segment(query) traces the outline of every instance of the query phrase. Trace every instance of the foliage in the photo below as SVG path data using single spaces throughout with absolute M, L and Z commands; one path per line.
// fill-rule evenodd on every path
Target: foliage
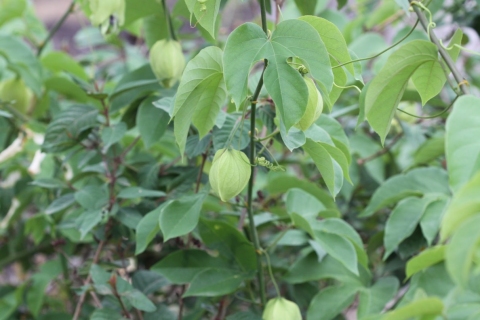
M 471 49 L 480 40 L 471 27 L 453 28 L 448 22 L 474 23 L 479 20 L 459 6 L 459 2 L 478 10 L 479 1 L 332 1 L 140 0 L 74 0 L 58 23 L 48 31 L 35 14 L 31 2 L 24 0 L 0 0 L 0 267 L 0 319 L 281 319 L 385 319 L 477 319 L 480 315 L 479 267 L 480 225 L 480 79 L 478 75 L 479 53 Z M 72 12 L 79 12 L 92 21 L 75 35 L 72 51 L 56 49 L 51 40 Z M 440 37 L 435 25 L 450 29 L 451 35 Z M 233 15 L 245 23 L 232 27 L 227 20 Z M 251 18 L 236 15 L 254 8 Z

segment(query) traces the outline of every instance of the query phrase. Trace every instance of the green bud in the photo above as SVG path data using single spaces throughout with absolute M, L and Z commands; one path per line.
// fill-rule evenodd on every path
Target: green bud
M 118 29 L 118 27 L 124 25 L 125 15 L 125 0 L 89 0 L 90 8 L 92 13 L 90 18 L 92 25 L 96 26 L 100 26 L 101 30 L 103 34 L 107 34 Z
M 230 149 L 219 149 L 216 153 L 213 160 L 209 176 L 209 181 L 214 192 L 225 202 L 239 194 L 246 186 L 249 180 L 251 172 L 251 168 L 248 157 L 241 151 Z
M 288 300 L 281 297 L 277 297 L 268 301 L 265 307 L 262 318 L 264 320 L 277 320 L 281 319 L 296 320 L 302 320 L 301 313 L 298 306 L 293 302 Z
M 158 40 L 152 47 L 150 51 L 150 62 L 153 72 L 166 88 L 170 88 L 180 79 L 185 67 L 185 60 L 180 43 L 178 41 L 170 40 Z
M 306 84 L 308 89 L 308 100 L 305 113 L 300 120 L 295 126 L 297 128 L 303 131 L 307 130 L 320 116 L 323 110 L 323 99 L 314 82 L 312 78 L 304 78 Z
M 0 84 L 0 100 L 11 103 L 15 109 L 23 114 L 27 113 L 31 103 L 33 96 L 32 91 L 27 87 L 22 79 L 18 78 L 15 78 L 4 81 Z

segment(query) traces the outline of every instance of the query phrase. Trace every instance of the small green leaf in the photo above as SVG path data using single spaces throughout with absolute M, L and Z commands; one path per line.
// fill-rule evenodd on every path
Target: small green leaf
M 133 307 L 139 310 L 147 312 L 154 312 L 156 309 L 155 305 L 140 291 L 138 290 L 132 290 L 121 294 L 121 296 L 125 298 Z
M 199 131 L 200 138 L 202 138 L 213 128 L 217 116 L 226 98 L 226 90 L 223 78 L 223 72 L 222 51 L 217 47 L 206 47 L 201 51 L 188 63 L 182 76 L 175 100 L 173 115 L 174 119 L 174 129 L 176 140 L 182 155 L 184 153 L 186 141 L 191 122 L 195 125 Z
M 408 261 L 406 267 L 406 279 L 410 278 L 413 275 L 431 266 L 444 260 L 446 247 L 447 246 L 441 245 L 426 249 L 419 254 Z
M 339 286 L 331 286 L 324 289 L 314 296 L 308 308 L 307 317 L 309 319 L 328 320 L 332 320 L 352 303 L 358 290 L 358 287 L 349 285 L 341 285 Z
M 455 194 L 462 186 L 466 184 L 475 173 L 480 170 L 480 139 L 477 138 L 480 136 L 480 111 L 478 107 L 480 104 L 480 98 L 469 95 L 459 97 L 452 106 L 453 110 L 447 120 L 445 145 L 450 185 Z
M 136 228 L 136 243 L 135 256 L 145 251 L 148 245 L 153 239 L 160 230 L 158 222 L 162 209 L 163 211 L 164 203 L 162 205 L 146 214 L 138 224 Z
M 365 111 L 366 117 L 372 127 L 379 135 L 383 144 L 390 128 L 391 122 L 401 98 L 410 78 L 419 67 L 427 62 L 437 61 L 438 57 L 437 47 L 430 42 L 422 40 L 413 40 L 404 45 L 390 56 L 381 71 L 372 81 L 366 94 L 365 107 Z
M 127 126 L 123 121 L 119 123 L 109 127 L 105 127 L 101 132 L 101 138 L 104 145 L 104 148 L 107 149 L 112 145 L 120 141 L 123 137 L 127 131 Z
M 77 77 L 82 80 L 86 81 L 90 80 L 84 69 L 78 62 L 65 52 L 59 51 L 52 51 L 42 57 L 41 60 L 42 65 L 48 69 L 54 72 L 67 72 Z
M 165 192 L 154 190 L 150 190 L 139 187 L 129 187 L 121 190 L 117 196 L 118 198 L 125 199 L 131 199 L 149 197 L 153 197 L 157 198 L 166 196 Z
M 195 16 L 196 21 L 191 19 L 191 25 L 198 23 L 215 39 L 216 23 L 220 6 L 221 0 L 209 0 L 203 3 L 204 7 L 202 9 L 202 4 L 197 0 L 184 0 L 191 14 Z
M 445 137 L 435 137 L 430 139 L 429 139 L 422 144 L 417 150 L 414 155 L 414 161 L 415 165 L 427 164 L 437 158 L 441 156 L 445 153 Z
M 30 182 L 30 185 L 38 186 L 39 187 L 49 189 L 58 189 L 65 188 L 66 184 L 62 181 L 57 179 L 51 178 L 40 178 Z
M 76 202 L 86 209 L 91 210 L 95 209 L 99 209 L 106 205 L 109 201 L 108 194 L 107 190 L 99 186 L 88 185 L 75 192 L 75 198 Z
M 103 218 L 103 214 L 102 209 L 92 209 L 82 213 L 79 217 L 76 218 L 76 222 L 77 228 L 80 231 L 81 235 L 81 239 L 84 239 L 87 234 L 96 226 L 101 222 Z
M 169 116 L 166 112 L 154 106 L 153 102 L 159 99 L 151 97 L 144 100 L 137 111 L 136 124 L 141 136 L 144 143 L 147 148 L 149 148 L 154 144 L 159 141 L 165 132 L 168 126 Z
M 422 101 L 422 105 L 424 105 L 432 98 L 439 94 L 444 86 L 447 79 L 444 71 L 440 62 L 438 61 L 429 61 L 424 63 L 416 70 L 412 76 L 412 80 L 417 90 L 421 97 Z
M 336 234 L 327 232 L 320 230 L 313 230 L 314 238 L 323 248 L 327 253 L 340 262 L 351 272 L 356 275 L 360 274 L 359 273 L 357 263 L 358 262 L 357 255 L 354 247 L 352 243 L 344 237 Z
M 192 231 L 196 227 L 199 220 L 202 204 L 205 198 L 205 194 L 197 194 L 195 195 L 189 196 L 174 200 L 168 203 L 162 211 L 159 220 L 160 228 L 164 236 L 164 242 L 172 238 L 184 235 Z
M 436 237 L 440 228 L 441 223 L 443 215 L 448 203 L 449 198 L 444 197 L 428 204 L 422 217 L 420 223 L 421 228 L 424 236 L 427 241 L 428 245 L 430 246 Z
M 76 202 L 75 201 L 74 193 L 70 193 L 61 196 L 55 199 L 45 210 L 45 214 L 49 215 L 60 211 L 65 209 L 69 207 Z
M 393 311 L 388 312 L 383 315 L 382 320 L 409 320 L 414 317 L 423 316 L 438 316 L 442 315 L 444 307 L 442 300 L 436 297 L 426 297 L 414 301 Z
M 357 311 L 357 315 L 358 319 L 363 319 L 364 317 L 369 315 L 381 313 L 390 300 L 394 298 L 398 291 L 399 286 L 399 282 L 397 278 L 393 277 L 386 277 L 384 278 L 380 278 L 372 287 L 364 289 L 362 288 L 359 293 L 359 302 Z
M 196 275 L 192 281 L 188 289 L 182 297 L 197 296 L 215 297 L 229 294 L 235 291 L 247 277 L 237 271 L 226 269 L 208 269 Z

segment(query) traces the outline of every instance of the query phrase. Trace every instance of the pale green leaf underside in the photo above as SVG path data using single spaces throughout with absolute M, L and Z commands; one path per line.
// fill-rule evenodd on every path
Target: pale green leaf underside
M 195 19 L 191 19 L 191 24 L 193 25 L 196 23 L 200 24 L 215 40 L 215 36 L 216 18 L 217 20 L 221 0 L 208 0 L 204 3 L 205 7 L 205 11 L 201 11 L 202 5 L 198 0 L 184 0 L 191 14 L 195 15 Z
M 174 131 L 177 143 L 182 155 L 184 153 L 188 131 L 192 122 L 199 131 L 200 139 L 204 137 L 213 127 L 217 116 L 226 98 L 226 92 L 223 74 L 222 51 L 217 47 L 212 46 L 204 49 L 194 58 L 188 63 L 180 82 L 175 101 L 173 114 L 174 120 Z
M 445 84 L 446 80 L 446 76 L 441 64 L 438 60 L 436 61 L 428 61 L 423 64 L 416 70 L 412 76 L 412 80 L 417 90 L 421 97 L 422 105 L 424 105 L 432 98 L 439 94 Z
M 437 49 L 435 45 L 425 40 L 415 40 L 408 43 L 403 46 L 389 57 L 385 65 L 379 73 L 371 82 L 366 95 L 365 104 L 365 111 L 366 117 L 371 126 L 379 135 L 383 143 L 390 128 L 392 118 L 403 94 L 410 78 L 419 67 L 426 62 L 437 61 L 438 57 Z
M 316 30 L 307 23 L 299 20 L 287 20 L 280 23 L 269 40 L 259 25 L 251 23 L 243 24 L 231 33 L 227 41 L 224 54 L 226 86 L 238 108 L 248 95 L 248 78 L 250 70 L 255 63 L 264 59 L 268 60 L 268 65 L 265 71 L 264 78 L 265 88 L 272 97 L 284 123 L 287 131 L 300 120 L 305 112 L 308 96 L 308 90 L 300 73 L 287 63 L 287 59 L 291 57 L 297 57 L 303 60 L 311 75 L 331 92 L 333 84 L 333 75 L 327 50 Z

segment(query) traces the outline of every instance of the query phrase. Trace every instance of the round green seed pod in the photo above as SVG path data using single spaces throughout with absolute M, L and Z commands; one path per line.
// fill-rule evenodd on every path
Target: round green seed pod
M 307 130 L 320 116 L 323 110 L 323 99 L 314 82 L 313 79 L 306 77 L 304 79 L 308 89 L 308 95 L 309 93 L 308 100 L 306 110 L 304 114 L 300 120 L 295 126 L 297 128 L 303 131 Z
M 15 109 L 23 114 L 27 113 L 32 101 L 33 93 L 30 88 L 27 87 L 22 79 L 18 78 L 13 78 L 0 83 L 0 100 L 10 103 Z
M 185 60 L 180 43 L 177 41 L 164 39 L 158 41 L 152 46 L 149 57 L 151 66 L 153 71 L 156 76 L 166 88 L 172 87 L 181 77 L 185 67 Z
M 241 151 L 230 149 L 219 149 L 216 153 L 212 162 L 209 175 L 209 181 L 214 192 L 219 196 L 221 200 L 225 202 L 241 193 L 242 191 L 248 183 L 251 173 L 251 168 L 248 157 Z
M 293 302 L 281 297 L 277 297 L 268 301 L 265 307 L 262 318 L 264 320 L 277 320 L 281 319 L 298 320 L 302 320 L 301 313 L 298 306 Z

